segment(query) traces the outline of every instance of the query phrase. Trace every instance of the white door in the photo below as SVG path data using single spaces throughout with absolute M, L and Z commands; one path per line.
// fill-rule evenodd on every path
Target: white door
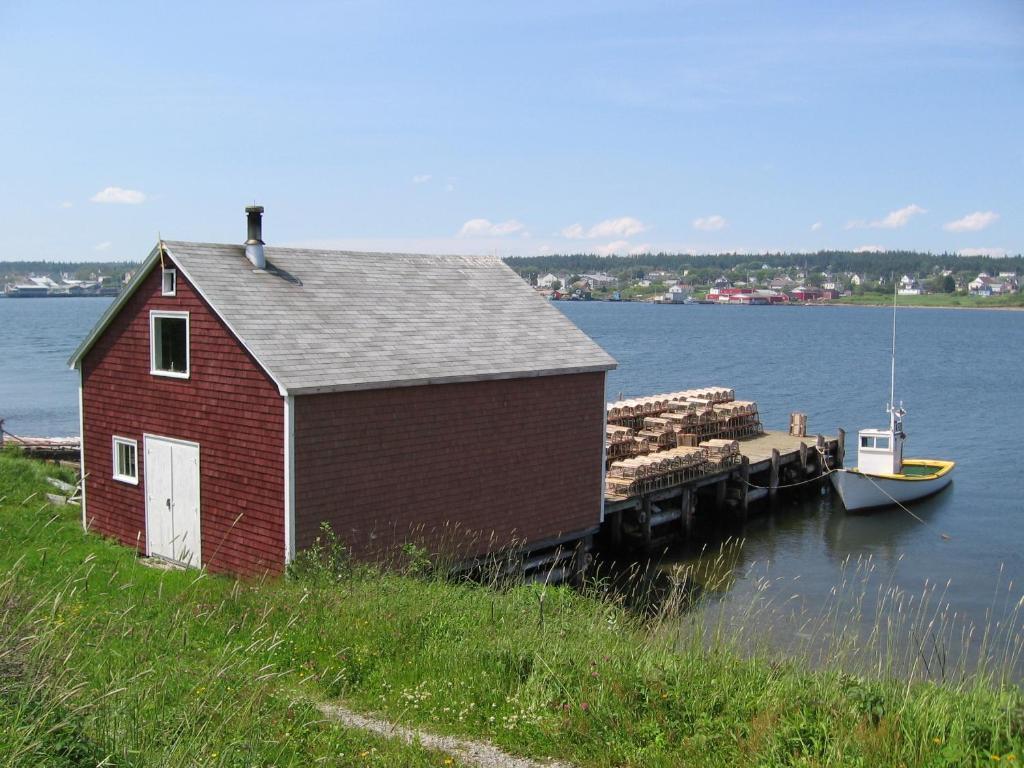
M 144 439 L 145 453 L 146 515 L 147 549 L 149 554 L 194 567 L 201 566 L 200 498 L 199 491 L 199 444 L 146 435 Z

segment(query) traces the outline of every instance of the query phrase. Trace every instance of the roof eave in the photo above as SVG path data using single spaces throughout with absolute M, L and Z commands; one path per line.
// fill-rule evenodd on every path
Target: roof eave
M 192 287 L 223 323 L 239 343 L 273 382 L 278 389 L 280 396 L 285 397 L 292 393 L 285 387 L 283 383 L 261 359 L 223 313 L 203 290 L 200 284 L 193 278 L 182 264 L 182 260 L 174 257 L 174 251 L 164 242 L 165 250 L 175 262 L 176 266 Z
M 259 358 L 231 324 L 210 300 L 199 285 L 189 274 L 164 241 L 160 241 L 155 246 L 139 268 L 131 281 L 102 315 L 89 334 L 76 350 L 68 361 L 69 368 L 76 369 L 80 367 L 81 360 L 107 328 L 160 260 L 161 250 L 167 255 L 193 288 L 201 297 L 277 387 L 280 395 L 284 397 L 290 394 L 285 386 Z
M 162 244 L 158 242 L 140 266 L 129 283 L 101 316 L 92 329 L 68 360 L 69 368 L 78 369 L 82 359 L 107 328 L 123 307 L 134 294 L 159 260 Z
M 478 374 L 426 377 L 407 379 L 385 380 L 317 386 L 293 387 L 288 390 L 290 394 L 296 396 L 372 390 L 444 384 L 467 383 L 524 378 L 603 372 L 617 368 L 617 361 L 593 365 L 546 369 L 539 369 Z

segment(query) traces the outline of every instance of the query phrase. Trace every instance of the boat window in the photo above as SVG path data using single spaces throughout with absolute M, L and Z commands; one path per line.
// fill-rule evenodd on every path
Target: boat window
M 860 447 L 865 448 L 874 448 L 874 438 L 867 436 L 862 436 L 860 439 Z
M 876 437 L 875 447 L 879 449 L 889 449 L 889 437 Z

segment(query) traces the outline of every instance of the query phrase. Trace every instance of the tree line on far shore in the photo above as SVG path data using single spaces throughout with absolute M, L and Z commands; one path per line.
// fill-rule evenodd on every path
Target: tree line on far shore
M 1010 272 L 1024 274 L 1024 256 L 997 258 L 986 256 L 961 256 L 954 253 L 938 254 L 910 251 L 857 252 L 847 251 L 820 251 L 816 253 L 714 254 L 697 255 L 660 253 L 625 256 L 601 256 L 594 254 L 571 254 L 504 258 L 505 263 L 524 276 L 532 273 L 581 274 L 602 272 L 615 275 L 624 281 L 642 279 L 650 272 L 665 272 L 680 275 L 687 270 L 687 278 L 698 285 L 726 274 L 761 277 L 765 274 L 803 272 L 809 276 L 824 273 L 854 273 L 866 278 L 887 281 L 905 274 L 915 277 L 929 276 L 946 270 L 967 274 Z

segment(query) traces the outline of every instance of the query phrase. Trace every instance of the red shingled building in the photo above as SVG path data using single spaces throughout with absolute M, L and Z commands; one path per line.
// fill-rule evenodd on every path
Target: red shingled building
M 160 242 L 70 360 L 80 372 L 85 526 L 155 556 L 183 564 L 246 574 L 279 570 L 312 541 L 325 520 L 358 555 L 372 556 L 410 539 L 438 546 L 442 537 L 469 555 L 523 541 L 531 548 L 575 540 L 594 532 L 601 520 L 605 375 L 615 362 L 500 261 L 490 258 L 361 253 L 265 248 L 260 233 L 261 207 L 249 209 L 249 241 L 244 245 Z

